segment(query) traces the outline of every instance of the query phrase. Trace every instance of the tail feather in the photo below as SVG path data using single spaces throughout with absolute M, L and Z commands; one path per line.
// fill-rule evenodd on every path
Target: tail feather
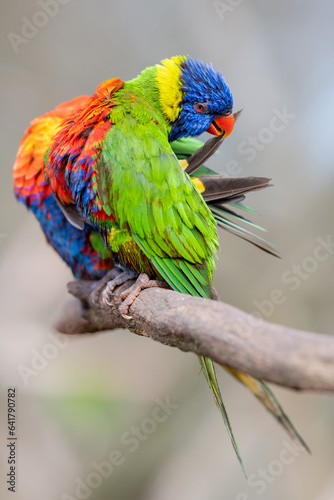
M 155 254 L 144 239 L 133 233 L 134 239 L 141 249 L 149 258 L 162 278 L 175 290 L 183 293 L 206 298 L 210 298 L 211 294 L 211 285 L 206 264 L 201 268 L 185 262 L 181 259 L 162 258 Z M 233 446 L 244 473 L 245 473 L 244 466 L 234 437 L 229 419 L 224 405 L 222 399 L 215 371 L 214 365 L 211 359 L 201 356 L 198 357 L 209 386 L 214 396 L 217 405 L 222 415 Z
M 230 178 L 218 175 L 217 173 L 203 165 L 203 161 L 209 158 L 216 150 L 222 142 L 217 142 L 217 138 L 210 139 L 206 144 L 200 147 L 201 142 L 197 140 L 191 140 L 188 139 L 178 140 L 172 143 L 172 147 L 179 158 L 187 158 L 180 161 L 182 167 L 186 173 L 190 174 L 196 171 L 196 177 L 190 176 L 201 193 L 204 199 L 208 205 L 218 225 L 218 226 L 247 241 L 258 248 L 274 256 L 279 257 L 279 253 L 276 247 L 256 234 L 245 229 L 239 224 L 233 222 L 227 217 L 232 217 L 238 221 L 261 231 L 265 231 L 262 227 L 253 223 L 253 222 L 234 211 L 231 207 L 236 208 L 254 214 L 259 215 L 254 210 L 241 203 L 245 198 L 245 194 L 271 186 L 270 179 L 261 177 Z M 198 149 L 190 156 L 190 155 L 197 147 Z
M 212 205 L 212 211 L 215 210 L 219 213 L 226 214 L 240 220 L 241 221 L 253 227 L 258 230 L 266 232 L 266 230 L 260 226 L 256 224 L 249 219 L 239 214 L 234 210 L 230 206 L 228 207 L 223 204 L 216 204 Z M 239 208 L 242 204 L 238 202 L 239 203 L 235 203 L 232 205 L 236 207 L 238 206 Z M 238 200 L 243 201 L 241 196 Z
M 246 193 L 270 187 L 270 179 L 259 177 L 233 178 L 228 178 L 216 175 L 204 175 L 192 179 L 207 203 L 218 225 L 222 228 L 251 243 L 251 244 L 274 256 L 279 257 L 278 249 L 273 245 L 253 232 L 249 231 L 239 224 L 240 222 L 261 231 L 266 231 L 260 226 L 255 224 L 245 217 L 239 214 L 233 209 L 237 208 L 253 214 L 253 210 L 240 203 L 244 198 Z M 231 221 L 231 216 L 236 222 Z
M 270 388 L 264 381 L 255 379 L 252 377 L 240 371 L 225 365 L 220 365 L 235 377 L 240 382 L 247 387 L 280 424 L 292 439 L 297 439 L 304 448 L 310 453 L 311 453 L 310 449 L 283 409 Z
M 234 449 L 243 471 L 246 477 L 247 478 L 243 462 L 235 439 L 227 412 L 222 399 L 218 383 L 214 366 L 213 361 L 209 358 L 201 356 L 198 356 L 201 365 L 206 379 L 209 386 L 214 396 L 216 404 L 220 411 L 222 415 L 230 438 Z
M 219 203 L 226 202 L 226 200 L 230 201 L 231 199 L 250 192 L 266 188 L 271 186 L 269 183 L 271 179 L 262 177 L 248 177 L 234 178 L 217 175 L 202 175 L 204 176 L 192 178 L 193 182 L 197 185 L 204 199 L 208 203 L 214 202 Z
M 253 245 L 259 248 L 267 253 L 279 258 L 280 256 L 277 248 L 273 245 L 264 239 L 250 231 L 249 231 L 244 228 L 239 224 L 232 223 L 232 221 L 225 217 L 225 213 L 229 215 L 231 214 L 223 209 L 216 210 L 216 208 L 210 207 L 214 217 L 218 225 L 229 232 L 247 241 Z M 253 223 L 235 213 L 235 217 L 243 222 L 253 226 Z M 263 230 L 263 229 L 258 226 L 259 229 Z

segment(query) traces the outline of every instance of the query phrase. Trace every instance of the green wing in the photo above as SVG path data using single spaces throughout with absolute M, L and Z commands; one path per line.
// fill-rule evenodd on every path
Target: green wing
M 159 124 L 158 117 L 151 118 L 145 113 L 129 115 L 117 108 L 113 114 L 112 119 L 116 126 L 111 128 L 104 143 L 98 168 L 99 190 L 103 205 L 115 218 L 121 230 L 126 230 L 159 273 L 170 285 L 174 290 L 191 295 L 210 298 L 212 271 L 214 265 L 213 256 L 218 246 L 214 218 L 198 190 L 188 176 L 182 169 L 167 139 L 166 131 Z M 218 407 L 222 414 L 235 450 L 243 468 L 242 462 L 221 396 L 213 364 L 210 359 L 200 356 L 199 360 Z
M 98 168 L 99 190 L 104 210 L 113 215 L 121 230 L 127 230 L 140 248 L 151 261 L 164 279 L 177 291 L 210 298 L 211 275 L 214 264 L 213 256 L 218 245 L 214 218 L 198 190 L 188 176 L 182 169 L 167 140 L 164 129 L 144 115 L 139 118 L 120 113 L 119 108 L 112 118 L 115 124 L 107 134 L 100 157 Z

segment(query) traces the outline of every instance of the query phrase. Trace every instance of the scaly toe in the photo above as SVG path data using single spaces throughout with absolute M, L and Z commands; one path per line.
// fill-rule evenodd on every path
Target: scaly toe
M 114 278 L 107 282 L 105 288 L 102 293 L 102 297 L 103 303 L 109 306 L 112 306 L 111 299 L 112 298 L 114 294 L 114 290 L 116 287 L 121 285 L 127 281 L 136 278 L 139 274 L 134 272 L 130 270 L 126 270 Z
M 114 295 L 113 291 L 114 289 L 114 287 L 107 285 L 103 292 L 102 293 L 102 299 L 103 303 L 109 306 L 112 306 L 111 299 Z
M 131 292 L 131 288 L 133 287 L 129 287 L 128 289 L 123 291 L 120 295 L 120 298 L 122 302 L 128 297 Z
M 131 319 L 131 317 L 127 314 L 130 307 L 139 295 L 141 291 L 147 288 L 150 288 L 154 286 L 165 285 L 165 283 L 160 282 L 152 280 L 150 278 L 147 274 L 143 273 L 139 275 L 139 276 L 134 284 L 125 291 L 121 293 L 120 297 L 123 302 L 119 307 L 119 311 L 122 317 L 126 319 Z
M 95 282 L 93 289 L 90 294 L 91 301 L 92 301 L 95 306 L 97 306 L 99 302 L 100 297 L 106 285 L 115 278 L 115 273 L 117 273 L 117 268 L 112 268 L 114 269 L 109 270 L 101 279 Z

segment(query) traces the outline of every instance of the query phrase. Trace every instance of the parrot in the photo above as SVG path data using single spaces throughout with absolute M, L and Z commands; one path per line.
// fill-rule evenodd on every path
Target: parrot
M 14 192 L 17 199 L 33 212 L 40 223 L 47 240 L 60 256 L 69 266 L 76 279 L 100 280 L 100 284 L 96 289 L 95 297 L 108 280 L 107 271 L 112 269 L 114 264 L 110 252 L 104 245 L 98 233 L 86 224 L 83 232 L 79 230 L 70 224 L 57 205 L 48 182 L 44 178 L 43 167 L 44 157 L 51 143 L 52 139 L 64 120 L 87 103 L 90 96 L 84 95 L 58 105 L 55 109 L 33 120 L 21 141 L 14 165 L 13 170 Z M 225 203 L 220 208 L 220 220 L 216 219 L 220 226 L 249 241 L 260 248 L 276 256 L 276 249 L 266 241 L 228 220 L 225 215 L 231 215 L 263 231 L 260 226 L 254 224 L 240 215 L 232 212 L 231 208 L 227 209 Z M 183 168 L 189 170 L 187 159 L 193 169 L 195 157 L 204 161 L 209 155 L 205 151 L 205 159 L 201 153 L 203 142 L 192 138 L 175 140 L 171 145 Z M 215 200 L 215 194 L 219 191 L 216 176 L 214 184 L 210 178 L 204 187 L 203 181 L 198 186 L 201 192 L 205 189 L 210 192 L 210 196 Z M 197 166 L 196 175 L 217 175 L 214 171 L 207 168 L 200 173 Z M 262 183 L 267 186 L 266 179 L 252 178 L 253 184 Z M 97 92 L 102 92 L 108 82 L 104 82 L 97 88 Z M 233 205 L 243 210 L 252 211 L 240 203 Z M 214 149 L 210 147 L 211 155 L 222 142 L 222 138 Z M 197 178 L 193 177 L 193 182 L 198 182 Z M 241 182 L 242 189 L 244 183 L 250 180 Z M 215 209 L 219 209 L 216 204 Z
M 158 285 L 164 279 L 173 290 L 210 299 L 214 255 L 217 249 L 216 223 L 275 255 L 273 247 L 227 219 L 226 215 L 251 223 L 225 205 L 246 209 L 241 203 L 246 192 L 269 186 L 269 180 L 261 178 L 229 179 L 201 166 L 233 129 L 235 117 L 232 113 L 232 95 L 220 72 L 216 73 L 213 67 L 187 57 L 177 56 L 145 70 L 135 79 L 127 82 L 117 79 L 111 79 L 99 86 L 93 96 L 81 96 L 34 120 L 22 141 L 14 168 L 14 184 L 16 197 L 35 213 L 49 242 L 71 268 L 75 277 L 81 279 L 98 279 L 115 264 L 125 270 L 123 280 L 139 275 L 134 292 L 123 311 L 123 315 L 142 286 Z M 223 366 L 251 390 L 292 436 L 296 437 L 308 449 L 307 445 L 291 423 L 268 386 L 239 371 Z M 199 357 L 202 369 L 222 414 L 239 461 L 244 468 L 220 392 L 213 363 L 209 358 Z M 193 138 L 205 131 L 215 135 L 209 147 Z M 107 285 L 105 296 L 112 292 L 115 282 Z M 43 161 L 46 178 L 43 177 Z

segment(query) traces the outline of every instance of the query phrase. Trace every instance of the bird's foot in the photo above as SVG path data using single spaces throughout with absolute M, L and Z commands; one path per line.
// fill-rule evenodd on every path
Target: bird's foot
M 149 276 L 145 273 L 141 273 L 134 284 L 126 290 L 121 293 L 120 297 L 123 302 L 119 307 L 119 311 L 121 315 L 124 319 L 132 319 L 132 317 L 128 315 L 128 311 L 130 307 L 138 296 L 142 290 L 155 287 L 160 288 L 169 288 L 169 286 L 166 282 L 155 280 L 151 280 Z
M 95 306 L 99 303 L 99 299 L 102 292 L 106 285 L 111 281 L 117 277 L 117 267 L 114 267 L 114 268 L 110 270 L 99 280 L 98 280 L 94 283 L 94 287 L 90 294 L 90 297 Z
M 111 306 L 110 298 L 114 295 L 113 292 L 116 287 L 121 285 L 125 283 L 126 281 L 134 279 L 138 277 L 138 273 L 128 269 L 112 279 L 107 280 L 101 288 L 105 287 L 102 293 L 102 299 L 105 304 Z

